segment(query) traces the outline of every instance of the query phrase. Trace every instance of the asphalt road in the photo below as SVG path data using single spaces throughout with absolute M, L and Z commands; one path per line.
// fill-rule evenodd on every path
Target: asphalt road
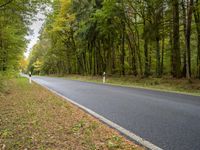
M 85 82 L 69 80 L 61 78 L 39 77 L 33 77 L 33 80 L 40 84 L 44 85 L 50 88 L 84 106 L 101 115 L 115 123 L 130 131 L 152 143 L 166 150 L 200 150 L 200 97 L 194 96 L 155 91 L 132 88 L 121 87 L 106 85 Z

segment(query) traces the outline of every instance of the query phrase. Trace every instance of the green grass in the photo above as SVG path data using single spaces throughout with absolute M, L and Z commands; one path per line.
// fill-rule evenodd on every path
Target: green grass
M 9 80 L 7 85 L 8 91 L 0 95 L 0 149 L 23 149 L 23 150 L 27 149 L 50 150 L 61 149 L 59 150 L 68 149 L 85 150 L 106 149 L 110 150 L 121 149 L 142 149 L 142 148 L 125 139 L 116 131 L 110 128 L 70 103 L 65 101 L 61 98 L 53 94 L 52 93 L 36 84 L 29 84 L 27 79 L 23 78 L 19 78 L 17 79 Z
M 121 86 L 130 87 L 142 88 L 146 89 L 157 90 L 162 91 L 179 93 L 200 96 L 200 80 L 194 79 L 193 78 L 192 83 L 190 83 L 185 79 L 176 79 L 167 77 L 159 78 L 152 78 L 154 77 L 146 78 L 133 77 L 127 76 L 129 77 L 107 77 L 106 82 L 106 84 Z M 72 75 L 68 75 L 63 77 L 74 80 L 86 81 L 89 82 L 102 83 L 102 77 L 96 76 L 88 76 Z

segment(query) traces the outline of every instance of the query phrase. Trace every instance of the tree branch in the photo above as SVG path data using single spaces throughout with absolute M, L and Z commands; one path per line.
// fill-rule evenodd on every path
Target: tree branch
M 12 2 L 14 0 L 10 0 L 5 3 L 1 5 L 0 4 L 0 8 L 3 7 L 4 7 Z

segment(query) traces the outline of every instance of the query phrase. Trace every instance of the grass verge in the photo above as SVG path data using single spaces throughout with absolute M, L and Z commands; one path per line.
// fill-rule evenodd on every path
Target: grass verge
M 9 89 L 6 93 L 0 95 L 0 149 L 6 150 L 9 149 L 41 149 L 39 150 L 48 149 L 54 149 L 85 150 L 106 149 L 110 150 L 121 149 L 136 149 L 138 150 L 143 149 L 122 137 L 118 132 L 110 128 L 96 119 L 86 113 L 75 106 L 36 84 L 29 85 L 26 78 L 17 78 L 19 79 L 10 80 L 8 85 Z
M 191 84 L 185 79 L 176 79 L 167 77 L 159 78 L 155 78 L 151 77 L 147 78 L 131 77 L 107 77 L 106 82 L 106 84 L 122 86 L 128 87 L 132 87 L 148 89 L 157 90 L 162 91 L 179 93 L 192 95 L 199 96 L 200 96 L 200 80 L 196 79 L 193 79 Z M 102 83 L 102 77 L 96 76 L 88 76 L 72 75 L 68 75 L 63 77 L 74 80 L 85 81 L 89 82 Z

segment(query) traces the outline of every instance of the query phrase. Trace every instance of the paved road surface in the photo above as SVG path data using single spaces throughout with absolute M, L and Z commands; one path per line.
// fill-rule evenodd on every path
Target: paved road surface
M 117 124 L 156 145 L 167 150 L 200 150 L 200 97 L 190 96 L 178 94 L 131 88 L 113 86 L 69 80 L 61 78 L 39 77 L 33 77 L 33 80 L 54 90 L 63 95 L 88 108 Z

